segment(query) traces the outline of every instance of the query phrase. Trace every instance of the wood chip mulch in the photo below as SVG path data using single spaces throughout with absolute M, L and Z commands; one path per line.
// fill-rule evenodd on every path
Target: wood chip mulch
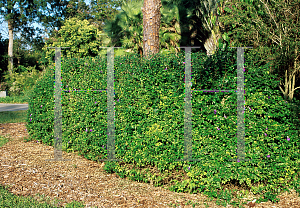
M 74 153 L 67 153 L 63 151 L 63 158 L 72 160 L 70 161 L 45 161 L 54 158 L 54 148 L 34 141 L 24 143 L 23 138 L 29 136 L 25 130 L 26 128 L 25 123 L 8 123 L 6 124 L 0 124 L 0 135 L 9 138 L 9 142 L 0 148 L 0 182 L 2 186 L 11 185 L 8 190 L 15 195 L 22 196 L 31 196 L 38 200 L 37 193 L 42 194 L 49 197 L 52 201 L 55 197 L 63 201 L 58 206 L 63 207 L 74 200 L 83 202 L 88 207 L 168 207 L 172 207 L 168 204 L 177 204 L 177 207 L 193 207 L 192 205 L 185 205 L 189 200 L 200 203 L 194 207 L 206 207 L 204 203 L 211 207 L 217 208 L 225 206 L 218 205 L 207 197 L 201 194 L 175 193 L 168 190 L 162 187 L 155 187 L 150 184 L 138 182 L 120 178 L 115 174 L 108 174 L 102 169 L 105 163 L 98 163 L 87 159 Z M 280 199 L 279 203 L 263 202 L 259 204 L 255 203 L 255 195 L 249 195 L 241 201 L 249 204 L 243 207 L 272 208 L 300 208 L 300 198 L 294 189 L 290 193 L 286 192 L 278 196 Z M 235 207 L 230 204 L 225 207 Z

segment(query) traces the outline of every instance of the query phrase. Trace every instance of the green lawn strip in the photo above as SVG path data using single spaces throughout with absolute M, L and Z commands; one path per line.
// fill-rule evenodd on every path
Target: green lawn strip
M 16 207 L 14 208 L 23 207 L 31 207 L 48 208 L 59 207 L 55 205 L 59 203 L 58 202 L 56 199 L 54 203 L 53 202 L 51 203 L 49 199 L 44 200 L 46 199 L 42 197 L 41 196 L 42 201 L 35 200 L 32 196 L 24 197 L 15 195 L 8 191 L 8 186 L 2 187 L 4 186 L 0 186 L 0 207 Z
M 4 98 L 5 97 L 0 97 L 0 103 L 6 103 L 19 104 L 28 103 L 28 98 L 29 100 L 28 96 L 7 96 Z

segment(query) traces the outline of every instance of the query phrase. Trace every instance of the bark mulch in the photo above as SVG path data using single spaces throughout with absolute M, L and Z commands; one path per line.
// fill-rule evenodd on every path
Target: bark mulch
M 177 204 L 177 207 L 193 207 L 192 205 L 185 205 L 189 200 L 200 203 L 194 207 L 207 207 L 205 203 L 210 207 L 218 208 L 223 207 L 215 203 L 216 200 L 211 201 L 207 196 L 200 194 L 176 193 L 170 191 L 162 187 L 155 187 L 150 184 L 138 182 L 120 178 L 115 174 L 108 174 L 103 169 L 104 163 L 98 163 L 87 159 L 74 153 L 69 153 L 63 152 L 63 158 L 72 160 L 66 161 L 50 162 L 45 160 L 54 158 L 54 149 L 50 146 L 35 142 L 24 142 L 23 138 L 29 136 L 25 129 L 25 123 L 8 123 L 6 124 L 0 124 L 0 135 L 9 138 L 9 142 L 0 148 L 0 182 L 2 186 L 11 185 L 9 191 L 18 196 L 31 196 L 38 200 L 41 199 L 35 194 L 42 194 L 52 199 L 57 198 L 63 200 L 60 204 L 61 207 L 74 200 L 79 201 L 84 201 L 86 207 L 163 207 L 171 207 L 168 203 Z M 273 207 L 290 208 L 300 208 L 300 198 L 294 189 L 290 193 L 286 192 L 278 196 L 280 199 L 279 203 L 263 202 L 259 204 L 254 203 L 250 203 L 253 199 L 258 198 L 251 193 L 241 201 L 249 203 L 243 207 L 269 208 Z M 233 207 L 231 204 L 226 207 Z

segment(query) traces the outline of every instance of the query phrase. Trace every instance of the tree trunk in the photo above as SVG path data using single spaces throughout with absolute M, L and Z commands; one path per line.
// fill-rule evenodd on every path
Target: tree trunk
M 144 57 L 148 58 L 150 56 L 148 55 L 159 53 L 159 32 L 161 17 L 160 9 L 162 5 L 161 4 L 161 0 L 144 0 L 144 4 L 142 8 L 143 16 L 143 51 Z
M 218 30 L 217 34 L 215 34 L 214 30 L 210 31 L 212 32 L 209 38 L 205 41 L 204 46 L 206 50 L 207 54 L 207 56 L 210 56 L 214 54 L 218 48 L 218 42 L 221 37 L 221 35 Z
M 12 74 L 13 68 L 13 27 L 12 20 L 8 20 L 7 23 L 8 21 L 9 36 L 8 53 L 8 70 L 10 74 Z
M 298 56 L 295 58 L 294 63 L 294 69 L 293 67 L 289 76 L 288 75 L 288 70 L 285 71 L 285 77 L 284 90 L 283 90 L 280 85 L 279 87 L 281 91 L 284 95 L 284 99 L 286 100 L 289 99 L 290 101 L 294 98 L 293 97 L 295 90 L 300 89 L 300 87 L 295 88 L 295 77 L 298 72 L 299 74 L 300 68 L 300 66 L 298 66 L 297 61 L 297 59 L 300 57 Z M 295 54 L 297 55 L 298 49 L 297 44 L 295 47 Z M 281 81 L 280 84 L 283 84 Z
M 218 13 L 215 17 L 215 13 L 214 15 L 213 11 L 210 11 L 210 19 L 209 17 L 211 24 L 210 23 L 211 33 L 208 39 L 205 41 L 204 46 L 207 52 L 207 55 L 210 56 L 214 54 L 218 50 L 219 44 L 219 39 L 220 39 L 222 35 L 220 32 L 220 27 L 218 19 Z M 222 6 L 221 7 L 222 9 Z

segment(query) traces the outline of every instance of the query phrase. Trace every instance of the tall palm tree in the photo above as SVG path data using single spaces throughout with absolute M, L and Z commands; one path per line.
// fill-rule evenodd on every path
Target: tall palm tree
M 116 51 L 116 56 L 120 55 L 124 55 L 124 49 L 127 49 L 126 52 L 138 51 L 139 54 L 142 55 L 143 47 L 143 40 L 142 42 L 143 32 L 142 18 L 141 7 L 143 2 L 135 0 L 130 2 L 123 2 L 121 10 L 112 21 L 106 21 L 104 28 L 104 32 L 111 38 L 110 44 L 116 46 L 125 48 Z
M 116 56 L 123 55 L 127 52 L 134 53 L 138 53 L 142 58 L 143 52 L 143 15 L 141 8 L 143 5 L 143 0 L 134 0 L 127 2 L 123 2 L 120 13 L 116 15 L 115 19 L 111 21 L 106 21 L 104 28 L 104 32 L 111 38 L 110 44 L 116 46 L 125 48 L 120 50 L 116 50 Z M 178 53 L 181 50 L 174 47 L 179 47 L 182 39 L 185 31 L 181 28 L 179 11 L 186 8 L 181 8 L 181 4 L 174 5 L 171 0 L 162 0 L 161 17 L 161 21 L 159 33 L 159 53 L 164 54 L 172 52 Z M 196 23 L 191 21 L 184 24 L 187 24 L 183 27 L 188 29 L 186 30 L 194 30 L 193 24 Z M 184 43 L 186 46 L 190 38 L 195 38 L 197 32 L 193 32 L 193 34 L 189 35 L 187 39 Z M 186 19 L 188 20 L 194 17 L 192 11 L 188 11 Z
M 198 6 L 196 6 L 196 15 L 201 19 L 201 23 L 206 31 L 208 31 L 208 36 L 205 37 L 204 46 L 207 52 L 207 56 L 213 55 L 217 49 L 218 45 L 218 41 L 222 36 L 220 32 L 219 25 L 220 27 L 217 14 L 218 2 L 215 0 L 206 0 L 204 1 L 200 1 Z M 203 32 L 202 30 L 203 34 L 205 34 L 204 30 Z
M 161 48 L 160 53 L 162 54 L 166 54 L 170 52 L 172 53 L 175 52 L 176 54 L 180 51 L 179 47 L 179 42 L 181 38 L 181 30 L 179 22 L 180 20 L 179 14 L 179 10 L 177 6 L 172 4 L 171 5 L 168 1 L 163 7 L 161 11 L 161 17 L 160 34 L 159 39 L 160 37 Z
M 197 8 L 201 7 L 201 2 L 198 0 L 165 0 L 162 2 L 164 9 L 168 5 L 170 6 L 175 5 L 178 10 L 178 16 L 176 16 L 176 19 L 180 28 L 178 28 L 178 33 L 180 36 L 179 46 L 200 46 L 200 48 L 192 51 L 200 51 L 205 52 L 204 42 L 208 39 L 209 35 L 211 32 L 207 29 L 205 29 L 202 23 L 203 21 L 201 15 L 196 15 Z M 176 25 L 171 25 L 174 26 Z

